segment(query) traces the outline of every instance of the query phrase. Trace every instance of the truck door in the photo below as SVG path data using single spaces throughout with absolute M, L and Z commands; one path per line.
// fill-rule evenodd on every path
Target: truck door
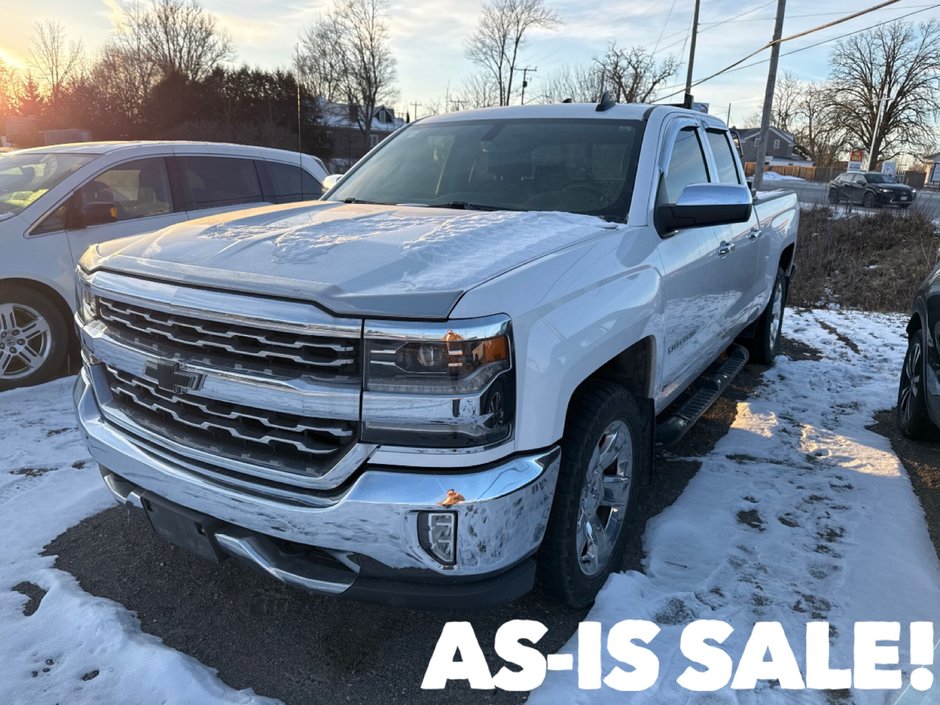
M 757 215 L 757 209 L 753 209 L 749 221 L 720 227 L 722 248 L 729 251 L 721 268 L 727 273 L 729 290 L 736 300 L 731 301 L 724 322 L 723 336 L 728 343 L 750 322 L 758 316 L 765 303 L 763 299 L 765 292 L 763 273 L 766 269 L 765 261 L 769 254 L 769 239 L 764 237 Z M 708 127 L 705 132 L 712 159 L 711 179 L 720 183 L 741 184 L 745 183 L 726 130 Z
M 658 247 L 663 264 L 663 385 L 659 401 L 666 403 L 718 355 L 723 346 L 722 331 L 731 306 L 737 279 L 729 255 L 720 253 L 723 240 L 730 236 L 725 226 L 705 226 L 660 233 L 663 240 Z M 686 186 L 709 182 L 709 172 L 700 130 L 695 124 L 686 124 L 678 129 L 664 157 L 664 172 L 657 194 L 657 203 L 675 203 Z

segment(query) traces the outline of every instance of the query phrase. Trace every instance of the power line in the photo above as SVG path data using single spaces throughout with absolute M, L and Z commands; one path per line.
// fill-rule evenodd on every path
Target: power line
M 925 6 L 921 9 L 892 18 L 866 27 L 861 29 L 839 35 L 782 53 L 781 56 L 787 56 L 798 53 L 869 30 L 933 9 L 940 8 L 940 3 L 936 3 L 932 5 Z M 762 59 L 751 63 L 729 69 L 723 73 L 735 72 L 763 64 L 768 62 L 770 59 Z M 702 82 L 709 79 L 703 79 Z
M 754 51 L 724 68 L 708 76 L 693 83 L 693 87 L 708 81 L 737 67 L 741 64 L 777 43 L 783 43 L 825 29 L 897 3 L 900 0 L 887 0 L 879 4 L 841 18 L 787 37 L 783 38 L 778 41 L 771 41 Z M 678 91 L 656 99 L 663 100 L 679 95 L 685 91 Z M 858 33 L 866 30 L 857 30 L 846 35 Z M 926 10 L 919 10 L 909 14 L 915 14 Z M 888 21 L 893 21 L 902 18 L 897 17 Z M 763 63 L 768 60 L 764 60 L 756 63 Z
M 652 53 L 655 54 L 663 37 L 666 27 L 667 27 L 676 3 L 676 0 L 672 0 L 670 7 L 655 45 Z

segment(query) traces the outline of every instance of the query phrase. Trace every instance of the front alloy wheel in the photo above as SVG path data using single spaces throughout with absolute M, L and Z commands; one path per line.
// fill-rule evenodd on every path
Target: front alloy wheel
M 37 384 L 48 381 L 64 368 L 71 339 L 65 317 L 56 305 L 40 293 L 30 288 L 0 283 L 0 391 L 17 387 Z
M 624 528 L 633 508 L 641 468 L 647 467 L 651 451 L 651 436 L 633 396 L 621 385 L 609 381 L 589 380 L 578 389 L 569 406 L 564 435 L 561 441 L 561 462 L 551 514 L 539 555 L 539 576 L 547 591 L 555 598 L 571 607 L 580 608 L 590 604 L 611 572 L 621 569 L 628 531 Z
M 0 379 L 13 381 L 35 374 L 48 359 L 51 349 L 51 334 L 49 324 L 40 312 L 33 308 L 21 303 L 0 304 Z
M 633 448 L 630 430 L 622 420 L 615 420 L 603 431 L 591 457 L 582 490 L 576 538 L 580 569 L 586 576 L 593 577 L 599 574 L 608 564 L 623 527 L 625 511 L 633 480 Z

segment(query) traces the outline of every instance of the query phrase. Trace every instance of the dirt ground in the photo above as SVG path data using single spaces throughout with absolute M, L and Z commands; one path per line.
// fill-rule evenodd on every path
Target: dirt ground
M 914 441 L 902 435 L 898 430 L 895 421 L 895 410 L 882 411 L 876 418 L 876 423 L 869 428 L 873 431 L 890 439 L 894 451 L 899 457 L 910 477 L 914 490 L 920 501 L 924 511 L 931 539 L 940 559 L 940 440 L 926 441 Z

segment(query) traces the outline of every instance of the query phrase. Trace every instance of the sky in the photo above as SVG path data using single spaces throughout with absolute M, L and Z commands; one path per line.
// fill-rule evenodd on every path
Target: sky
M 544 0 L 563 22 L 555 31 L 532 31 L 519 64 L 538 68 L 530 78 L 530 93 L 563 65 L 588 64 L 603 53 L 610 40 L 623 47 L 641 46 L 661 57 L 674 54 L 684 61 L 671 83 L 679 91 L 684 83 L 694 0 Z M 443 103 L 444 95 L 458 93 L 463 80 L 476 69 L 465 56 L 464 45 L 476 26 L 484 0 L 391 0 L 389 14 L 392 48 L 398 62 L 397 111 L 422 114 L 422 104 Z M 230 36 L 237 54 L 234 63 L 269 68 L 289 66 L 300 31 L 330 7 L 330 0 L 200 0 Z M 89 50 L 97 50 L 107 41 L 113 18 L 121 13 L 121 0 L 0 0 L 0 59 L 26 70 L 29 44 L 36 21 L 58 19 L 73 39 L 80 39 Z M 705 78 L 762 46 L 771 38 L 777 0 L 703 0 L 693 77 Z M 891 6 L 783 45 L 780 68 L 807 82 L 824 79 L 828 72 L 828 57 L 834 42 L 786 55 L 790 51 L 912 13 L 908 21 L 940 20 L 940 2 L 900 0 Z M 743 123 L 760 109 L 767 76 L 767 62 L 710 80 L 693 90 L 696 100 L 710 104 L 710 111 L 726 119 L 730 105 L 732 125 Z M 879 4 L 884 0 L 787 0 L 785 37 Z M 767 58 L 766 51 L 745 64 Z

